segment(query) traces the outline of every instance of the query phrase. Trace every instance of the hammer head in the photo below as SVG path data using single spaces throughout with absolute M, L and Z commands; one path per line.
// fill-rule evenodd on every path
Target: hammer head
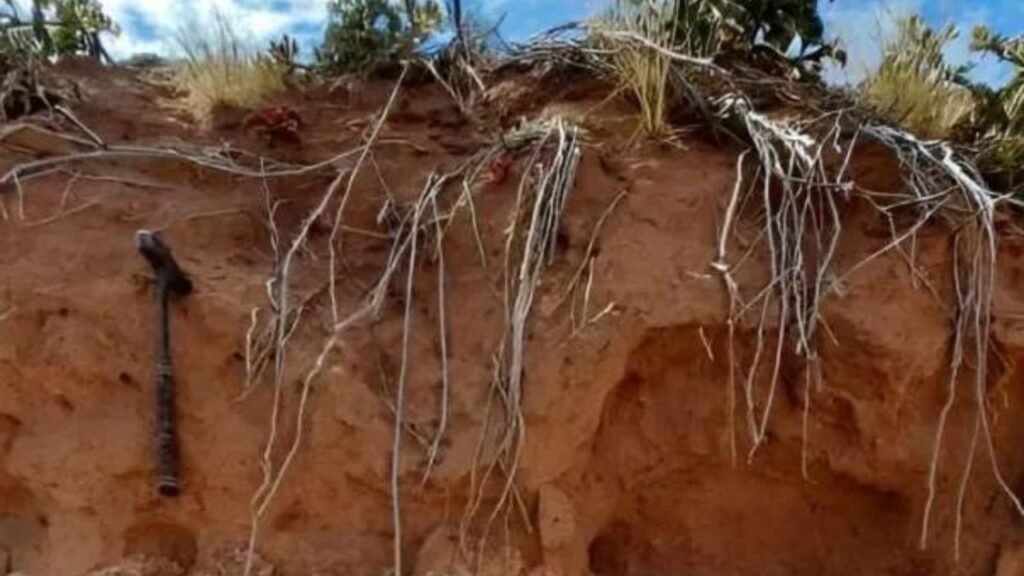
M 150 264 L 157 278 L 158 282 L 166 284 L 172 293 L 181 296 L 188 295 L 192 290 L 192 284 L 189 278 L 181 269 L 173 257 L 169 248 L 160 238 L 157 233 L 147 230 L 139 230 L 136 234 L 136 245 L 140 253 Z

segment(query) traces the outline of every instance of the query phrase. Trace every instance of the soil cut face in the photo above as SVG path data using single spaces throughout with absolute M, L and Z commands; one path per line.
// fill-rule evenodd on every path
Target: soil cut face
M 680 146 L 626 145 L 633 126 L 628 107 L 605 103 L 606 92 L 578 88 L 533 90 L 530 75 L 498 81 L 480 118 L 466 119 L 442 89 L 429 83 L 406 85 L 354 181 L 336 247 L 335 286 L 328 285 L 335 199 L 294 256 L 288 282 L 302 316 L 289 340 L 277 396 L 270 366 L 247 387 L 247 333 L 262 334 L 270 313 L 267 284 L 278 262 L 338 173 L 357 167 L 358 153 L 337 159 L 331 169 L 266 179 L 223 173 L 171 158 L 118 157 L 67 164 L 0 191 L 6 213 L 0 227 L 0 572 L 48 576 L 84 574 L 242 574 L 264 453 L 278 470 L 301 428 L 301 442 L 259 523 L 252 574 L 380 576 L 394 565 L 392 465 L 396 393 L 406 361 L 399 475 L 403 574 L 601 575 L 605 576 L 1022 575 L 1023 523 L 991 472 L 995 460 L 1012 490 L 1024 491 L 1024 239 L 1008 229 L 999 239 L 992 355 L 985 395 L 994 446 L 977 450 L 958 516 L 958 498 L 977 419 L 974 386 L 959 386 L 944 434 L 927 550 L 918 547 L 937 422 L 949 390 L 954 241 L 947 224 L 923 227 L 914 242 L 913 267 L 896 251 L 874 259 L 829 293 L 821 313 L 820 372 L 805 418 L 806 365 L 770 335 L 760 346 L 783 357 L 764 443 L 751 457 L 744 392 L 730 409 L 728 294 L 713 269 L 719 226 L 735 182 L 738 148 L 685 136 Z M 578 172 L 525 325 L 522 371 L 522 439 L 513 483 L 493 461 L 507 417 L 494 387 L 495 357 L 507 342 L 505 289 L 520 271 L 504 266 L 521 177 L 532 161 L 527 148 L 488 160 L 473 192 L 473 210 L 431 212 L 444 236 L 420 234 L 418 265 L 398 267 L 378 315 L 353 327 L 320 359 L 336 307 L 342 318 L 360 307 L 383 272 L 402 222 L 399 208 L 417 200 L 429 176 L 460 167 L 519 117 L 558 117 L 581 119 L 586 135 Z M 309 165 L 358 148 L 394 86 L 383 79 L 291 92 L 280 99 L 302 115 L 302 147 L 269 145 L 235 121 L 202 131 L 160 102 L 169 96 L 124 70 L 69 70 L 84 92 L 74 114 L 110 145 L 196 143 L 252 167 L 243 151 Z M 133 244 L 138 229 L 158 229 L 196 286 L 193 294 L 171 305 L 182 471 L 180 498 L 164 499 L 153 488 L 153 376 L 156 306 L 150 271 Z M 843 228 L 835 268 L 846 271 L 892 241 L 888 224 L 855 195 L 842 206 Z M 737 223 L 737 254 L 750 250 L 736 280 L 751 297 L 768 279 L 770 263 L 756 240 L 760 224 L 752 216 Z M 853 158 L 856 184 L 872 191 L 900 190 L 899 166 L 885 153 L 866 145 Z M 5 131 L 0 168 L 73 151 L 51 135 Z M 756 324 L 734 326 L 733 353 L 746 362 L 759 350 Z M 768 401 L 770 374 L 754 374 L 757 418 Z M 73 126 L 42 113 L 24 121 L 72 133 Z M 459 178 L 439 200 L 446 209 L 461 195 Z M 323 367 L 307 390 L 304 379 L 319 357 Z M 959 517 L 959 562 L 953 559 Z M 430 447 L 443 425 L 435 458 Z

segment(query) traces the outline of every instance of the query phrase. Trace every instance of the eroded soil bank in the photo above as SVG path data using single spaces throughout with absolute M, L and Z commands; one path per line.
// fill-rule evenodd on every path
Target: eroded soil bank
M 872 260 L 830 293 L 822 312 L 821 371 L 804 423 L 805 363 L 785 346 L 765 444 L 751 458 L 744 391 L 730 410 L 728 301 L 720 277 L 711 270 L 722 212 L 734 184 L 737 149 L 691 137 L 680 146 L 625 147 L 624 111 L 606 107 L 586 121 L 589 134 L 551 266 L 543 273 L 524 340 L 524 437 L 513 504 L 496 516 L 480 557 L 485 574 L 754 576 L 1021 574 L 1022 522 L 996 484 L 988 450 L 977 450 L 963 504 L 959 563 L 954 561 L 957 498 L 976 424 L 974 386 L 960 385 L 944 437 L 928 549 L 918 550 L 932 447 L 949 385 L 953 239 L 940 222 L 922 229 L 913 248 L 916 273 L 897 252 Z M 267 378 L 245 391 L 245 337 L 254 307 L 267 307 L 266 283 L 275 265 L 264 192 L 279 200 L 276 228 L 287 243 L 333 178 L 333 173 L 267 180 L 227 176 L 176 161 L 125 159 L 81 163 L 24 183 L 22 196 L 2 190 L 8 215 L 0 229 L 0 569 L 34 575 L 75 575 L 113 565 L 108 574 L 241 574 L 250 525 L 250 501 L 263 479 L 259 463 L 270 427 L 274 392 Z M 443 244 L 447 366 L 440 364 L 438 258 L 423 259 L 414 277 L 401 476 L 406 573 L 464 574 L 456 550 L 475 547 L 501 491 L 487 491 L 468 543 L 459 528 L 485 465 L 477 466 L 486 411 L 501 409 L 491 395 L 493 360 L 505 333 L 503 252 L 525 156 L 483 178 L 474 200 L 483 254 L 466 213 L 452 219 Z M 401 271 L 379 319 L 346 334 L 312 387 L 302 445 L 261 522 L 256 573 L 380 576 L 392 563 L 391 459 L 394 391 L 402 360 L 406 273 Z M 580 113 L 604 99 L 561 90 L 539 103 L 511 81 L 494 98 L 491 119 L 467 122 L 440 88 L 424 84 L 404 91 L 373 155 L 376 168 L 359 173 L 347 213 L 337 294 L 339 310 L 356 310 L 391 250 L 388 222 L 378 219 L 385 197 L 413 201 L 431 170 L 451 169 L 489 141 L 504 118 Z M 138 228 L 159 228 L 196 285 L 195 294 L 175 305 L 172 314 L 183 469 L 183 495 L 174 501 L 157 497 L 152 484 L 152 361 L 155 308 L 148 270 L 132 244 Z M 987 401 L 997 462 L 1011 489 L 1024 492 L 1024 387 L 1024 240 L 1006 226 L 1000 238 Z M 74 110 L 109 143 L 232 142 L 252 151 L 264 145 L 235 125 L 201 132 L 159 103 L 165 95 L 122 70 L 80 73 L 86 97 Z M 326 278 L 330 221 L 316 225 L 292 272 L 292 289 L 308 298 L 304 323 L 291 339 L 274 461 L 283 459 L 293 439 L 303 377 L 321 350 L 332 312 Z M 355 147 L 392 87 L 384 81 L 288 95 L 306 121 L 303 150 L 263 151 L 307 164 Z M 844 271 L 891 242 L 891 229 L 866 202 L 846 202 L 835 269 Z M 900 189 L 899 167 L 886 154 L 866 146 L 854 156 L 855 182 L 874 192 Z M 749 296 L 763 287 L 769 266 L 757 243 L 758 221 L 739 222 L 736 253 L 751 252 L 736 278 Z M 424 482 L 429 440 L 437 430 L 445 373 L 450 386 L 447 433 L 430 477 Z M 29 137 L 0 151 L 1 167 L 56 152 Z M 759 347 L 755 322 L 736 326 L 733 353 L 747 362 Z M 755 374 L 756 418 L 765 407 L 770 375 Z M 574 297 L 564 295 L 589 254 L 593 262 Z

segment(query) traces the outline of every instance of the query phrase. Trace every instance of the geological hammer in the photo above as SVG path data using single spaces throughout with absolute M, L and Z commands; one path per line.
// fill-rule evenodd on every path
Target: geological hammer
M 174 259 L 170 249 L 155 232 L 140 229 L 136 234 L 136 246 L 140 253 L 150 264 L 155 274 L 158 291 L 158 331 L 155 368 L 156 415 L 155 424 L 155 435 L 157 470 L 156 488 L 162 496 L 174 497 L 180 493 L 179 476 L 179 460 L 175 416 L 175 386 L 170 346 L 169 301 L 172 296 L 182 297 L 191 293 L 193 288 L 191 280 Z

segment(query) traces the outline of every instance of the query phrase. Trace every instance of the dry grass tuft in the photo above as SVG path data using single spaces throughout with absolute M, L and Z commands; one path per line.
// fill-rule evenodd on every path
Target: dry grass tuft
M 613 6 L 600 17 L 586 26 L 588 34 L 585 50 L 591 56 L 593 65 L 608 75 L 622 93 L 626 93 L 639 109 L 640 131 L 651 137 L 666 137 L 672 132 L 667 117 L 683 95 L 693 90 L 691 85 L 695 72 L 723 71 L 712 62 L 721 49 L 724 20 L 711 3 L 697 0 L 682 2 L 674 0 L 616 0 Z
M 668 129 L 667 110 L 671 96 L 670 77 L 672 70 L 672 57 L 634 42 L 618 40 L 613 35 L 601 36 L 601 43 L 606 45 L 611 51 L 608 62 L 616 82 L 635 100 L 640 113 L 640 128 L 649 135 L 663 135 Z M 596 25 L 598 29 L 606 28 L 612 31 L 627 31 L 635 33 L 661 47 L 671 50 L 675 42 L 674 31 L 666 21 L 667 10 L 658 10 L 651 6 L 635 4 L 627 1 L 618 0 L 615 5 Z
M 917 16 L 900 21 L 899 35 L 887 45 L 882 63 L 877 70 L 861 84 L 860 89 L 863 100 L 889 121 L 894 122 L 920 137 L 932 139 L 948 138 L 954 129 L 974 111 L 974 101 L 971 91 L 958 80 L 963 71 L 946 64 L 943 54 L 944 48 L 958 36 L 957 28 L 949 26 L 937 31 L 929 29 Z
M 667 52 L 672 50 L 675 44 L 675 28 L 672 24 L 674 12 L 667 2 L 639 4 L 626 0 L 617 0 L 614 6 L 592 26 L 599 48 L 607 51 L 606 63 L 612 78 L 619 85 L 619 89 L 629 95 L 638 107 L 640 128 L 645 133 L 652 136 L 662 136 L 668 132 L 667 111 L 672 98 L 671 79 L 673 60 Z M 661 51 L 624 37 L 623 33 L 635 35 L 665 50 Z
M 173 84 L 184 94 L 183 105 L 197 120 L 208 122 L 214 109 L 222 105 L 248 107 L 258 105 L 269 96 L 284 90 L 286 70 L 285 66 L 249 47 L 238 35 L 224 16 L 216 13 L 209 28 L 191 27 L 182 29 L 175 39 L 185 55 L 185 60 L 173 70 Z

